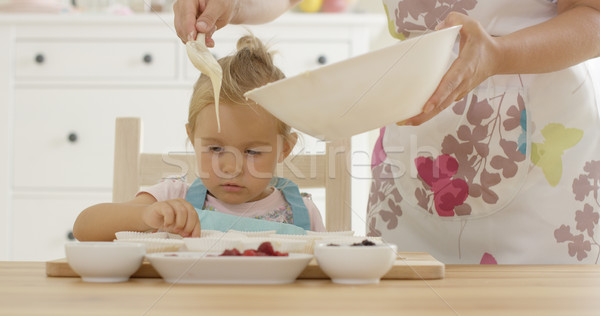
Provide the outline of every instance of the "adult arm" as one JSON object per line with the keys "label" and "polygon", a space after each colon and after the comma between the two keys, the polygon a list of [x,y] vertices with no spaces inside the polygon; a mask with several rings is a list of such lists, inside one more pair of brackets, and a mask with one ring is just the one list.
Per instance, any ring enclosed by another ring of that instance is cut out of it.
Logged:
{"label": "adult arm", "polygon": [[191,39],[195,39],[198,33],[202,33],[206,34],[206,45],[210,47],[214,47],[214,41],[211,35],[219,28],[221,28],[228,24],[259,24],[268,22],[274,19],[302,0],[177,0],[174,5],[175,22],[174,22],[177,33],[180,38],[184,43]]}
{"label": "adult arm", "polygon": [[497,74],[510,74],[543,73],[560,70],[592,58],[600,56],[600,0],[559,0],[557,5],[558,15],[545,22],[499,37],[491,37],[476,20],[461,14],[451,12],[438,28],[449,27],[462,24],[459,55],[442,79],[436,90],[424,106],[423,113],[404,122],[410,125],[419,125],[435,116],[453,102],[459,100],[490,76]]}

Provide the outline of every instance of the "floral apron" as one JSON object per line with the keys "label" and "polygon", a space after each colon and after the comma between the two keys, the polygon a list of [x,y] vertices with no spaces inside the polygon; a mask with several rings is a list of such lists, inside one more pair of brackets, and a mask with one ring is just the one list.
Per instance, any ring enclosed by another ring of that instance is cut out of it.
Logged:
{"label": "floral apron", "polygon": [[[421,126],[388,126],[382,129],[374,150],[373,161],[373,179],[367,214],[367,234],[383,236],[386,241],[396,243],[400,251],[426,251],[445,263],[598,263],[600,252],[598,194],[600,190],[600,121],[598,111],[599,80],[598,60],[591,60],[560,71],[537,75],[498,75],[489,78],[464,98]],[[446,1],[384,0],[392,36],[402,39],[430,31],[452,10],[475,17],[493,35],[503,35],[548,19],[556,14],[556,4],[551,1],[527,0],[468,0]]]}

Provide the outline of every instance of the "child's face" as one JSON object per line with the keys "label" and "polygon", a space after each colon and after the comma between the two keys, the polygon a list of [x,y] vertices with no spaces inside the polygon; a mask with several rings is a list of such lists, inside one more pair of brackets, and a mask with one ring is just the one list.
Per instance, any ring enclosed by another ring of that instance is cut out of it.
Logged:
{"label": "child's face", "polygon": [[217,123],[214,105],[208,105],[199,112],[196,122],[196,129],[193,136],[188,129],[188,135],[194,146],[198,162],[200,177],[210,193],[217,198],[225,203],[236,204],[259,200],[269,195],[273,191],[268,185],[273,176],[277,163],[282,161],[291,151],[291,145],[283,141],[282,137],[278,135],[277,122],[275,118],[260,107],[223,103],[219,105],[221,128],[221,132],[217,132]]}

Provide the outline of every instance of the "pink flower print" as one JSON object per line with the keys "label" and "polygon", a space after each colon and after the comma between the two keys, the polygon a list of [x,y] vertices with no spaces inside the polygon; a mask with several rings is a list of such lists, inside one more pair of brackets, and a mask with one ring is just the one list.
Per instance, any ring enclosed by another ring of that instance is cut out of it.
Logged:
{"label": "pink flower print", "polygon": [[398,218],[403,215],[402,214],[402,210],[399,204],[396,203],[392,200],[388,200],[388,209],[390,210],[384,209],[380,210],[380,215],[382,219],[384,222],[388,222],[387,227],[388,231],[389,230],[395,229],[398,225]]}
{"label": "pink flower print", "polygon": [[579,201],[583,201],[592,191],[593,193],[594,200],[598,200],[598,194],[600,187],[600,161],[590,161],[585,163],[584,170],[587,174],[582,174],[577,178],[573,180],[572,188],[575,195],[575,199]]}
{"label": "pink flower print", "polygon": [[591,185],[589,180],[587,176],[582,174],[577,178],[573,180],[572,188],[575,195],[575,199],[578,201],[582,201],[588,196],[590,192],[594,190],[594,187]]}
{"label": "pink flower print", "polygon": [[497,264],[497,262],[493,255],[490,254],[486,252],[487,253],[484,253],[480,261],[480,264]]}
{"label": "pink flower print", "polygon": [[464,141],[467,145],[469,149],[469,155],[474,148],[478,155],[482,157],[487,157],[489,152],[489,148],[487,143],[483,142],[488,136],[488,130],[487,126],[476,126],[471,130],[467,125],[461,125],[458,129],[457,134],[458,138]]}
{"label": "pink flower print", "polygon": [[585,204],[583,211],[576,211],[575,220],[577,222],[576,229],[582,232],[587,231],[589,237],[593,237],[593,233],[595,225],[599,223],[600,214],[594,211],[593,207],[589,204]]}
{"label": "pink flower print", "polygon": [[466,108],[467,101],[467,97],[464,97],[464,98],[454,104],[452,108],[453,112],[458,115],[462,115],[464,112]]}
{"label": "pink flower print", "polygon": [[[592,243],[588,240],[584,240],[584,234],[572,235],[570,226],[566,225],[560,225],[562,226],[554,231],[554,235],[557,243],[568,242],[568,252],[571,257],[577,256],[578,261],[581,261],[588,256],[588,252],[591,251],[591,247]],[[598,260],[596,257],[596,264]],[[594,243],[597,247],[597,243]]]}
{"label": "pink flower print", "polygon": [[561,225],[561,227],[555,230],[554,235],[558,243],[562,243],[563,242],[572,240],[574,236],[572,234],[570,230],[570,226],[566,225]]}
{"label": "pink flower print", "polygon": [[506,178],[511,178],[515,176],[518,170],[518,166],[516,163],[524,160],[526,156],[521,153],[518,149],[518,145],[516,142],[508,141],[502,138],[499,143],[503,150],[507,157],[505,157],[498,155],[493,157],[490,164],[494,169],[498,170],[502,170],[502,175]]}
{"label": "pink flower print", "polygon": [[508,131],[510,131],[522,125],[522,114],[525,109],[525,106],[523,98],[520,94],[517,97],[517,105],[510,106],[506,113],[510,118],[505,119],[503,123],[504,128]]}
{"label": "pink flower print", "polygon": [[590,178],[595,180],[596,184],[600,179],[600,161],[590,161],[586,163],[584,167],[584,171],[587,172]]}
{"label": "pink flower print", "polygon": [[462,179],[452,179],[458,170],[459,165],[456,159],[449,155],[440,155],[434,160],[429,157],[416,157],[415,162],[419,176],[430,187],[429,189],[433,192],[435,208],[439,216],[455,216],[454,208],[459,205],[463,204],[468,195],[468,184]]}
{"label": "pink flower print", "polygon": [[580,261],[587,257],[587,252],[591,251],[591,245],[590,241],[586,240],[584,240],[584,236],[581,234],[574,237],[572,241],[572,242],[568,244],[568,249],[569,255],[573,257],[576,255],[578,260]]}
{"label": "pink flower print", "polygon": [[489,104],[489,100],[486,98],[479,100],[478,95],[473,95],[468,111],[466,116],[469,123],[475,126],[482,125],[484,119],[490,118],[494,113],[494,108]]}

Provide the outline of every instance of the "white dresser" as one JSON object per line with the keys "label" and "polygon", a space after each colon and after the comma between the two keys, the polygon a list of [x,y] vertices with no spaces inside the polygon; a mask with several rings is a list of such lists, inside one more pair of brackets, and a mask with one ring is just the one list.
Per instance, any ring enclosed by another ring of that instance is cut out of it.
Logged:
{"label": "white dresser", "polygon": [[[147,152],[162,152],[190,150],[186,143],[185,123],[192,85],[199,73],[187,60],[184,46],[175,35],[171,16],[150,14],[125,17],[96,15],[0,15],[0,149],[0,260],[48,260],[64,256],[64,243],[68,241],[74,220],[80,211],[93,204],[111,200],[112,172],[115,116],[140,116],[144,121],[143,150]],[[370,39],[385,27],[384,15],[346,15],[296,14],[290,13],[269,24],[249,27],[252,32],[279,52],[276,62],[288,76],[368,51]],[[213,51],[218,58],[234,50],[237,39],[248,31],[241,26],[228,26],[215,34],[217,46]]]}

